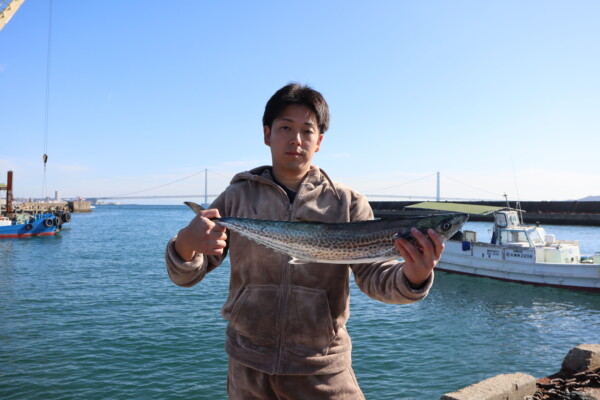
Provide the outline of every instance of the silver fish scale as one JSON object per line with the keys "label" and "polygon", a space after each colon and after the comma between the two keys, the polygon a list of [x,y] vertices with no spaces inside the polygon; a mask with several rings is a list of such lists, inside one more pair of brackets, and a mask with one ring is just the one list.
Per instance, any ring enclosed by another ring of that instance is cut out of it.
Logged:
{"label": "silver fish scale", "polygon": [[[275,221],[228,217],[215,220],[219,224],[273,250],[292,256],[291,263],[319,262],[341,264],[374,262],[398,259],[400,255],[393,243],[394,236],[411,238],[410,227],[414,226],[425,232],[427,228],[434,228],[444,241],[452,236],[466,222],[467,216],[462,214],[407,218],[403,220],[369,221],[336,224]],[[451,221],[449,229],[441,229],[442,222],[447,224]]]}

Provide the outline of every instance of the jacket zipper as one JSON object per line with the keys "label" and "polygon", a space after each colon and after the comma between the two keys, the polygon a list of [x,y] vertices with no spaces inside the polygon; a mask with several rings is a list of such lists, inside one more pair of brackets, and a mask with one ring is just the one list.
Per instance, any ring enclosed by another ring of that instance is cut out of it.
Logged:
{"label": "jacket zipper", "polygon": [[[289,300],[291,296],[291,278],[293,266],[292,264],[287,264],[282,269],[283,273],[282,274],[283,293],[281,299],[281,314],[279,318],[281,322],[278,334],[277,347],[277,351],[275,357],[274,373],[277,374],[281,373],[282,369],[284,344],[285,342],[285,330],[289,306]],[[294,209],[294,204],[298,199],[302,185],[301,185],[299,190],[295,197],[294,202],[289,203],[287,219],[291,222]]]}

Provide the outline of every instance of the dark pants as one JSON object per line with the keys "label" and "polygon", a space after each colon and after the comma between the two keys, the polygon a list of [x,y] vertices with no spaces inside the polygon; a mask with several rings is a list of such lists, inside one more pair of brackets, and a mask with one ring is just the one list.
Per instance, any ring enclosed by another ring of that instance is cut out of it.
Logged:
{"label": "dark pants", "polygon": [[234,400],[333,400],[364,400],[365,398],[359,387],[352,368],[338,373],[326,375],[271,375],[255,370],[244,365],[229,357],[229,369],[227,390],[229,399]]}

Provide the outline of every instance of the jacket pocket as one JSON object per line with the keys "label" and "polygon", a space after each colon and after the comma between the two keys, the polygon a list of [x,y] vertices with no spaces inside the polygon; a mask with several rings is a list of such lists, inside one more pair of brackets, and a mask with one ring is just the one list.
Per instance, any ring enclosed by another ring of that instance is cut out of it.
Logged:
{"label": "jacket pocket", "polygon": [[329,304],[325,290],[293,286],[291,292],[291,296],[289,306],[289,313],[286,317],[285,334],[285,348],[286,352],[300,357],[319,356],[326,355],[332,342],[335,337],[335,333],[330,312]]}
{"label": "jacket pocket", "polygon": [[257,286],[249,285],[243,289],[243,291],[237,300],[231,312],[230,327],[235,331],[237,344],[245,348],[260,353],[268,349],[273,349],[276,344],[276,327],[278,300],[278,287],[269,285]]}

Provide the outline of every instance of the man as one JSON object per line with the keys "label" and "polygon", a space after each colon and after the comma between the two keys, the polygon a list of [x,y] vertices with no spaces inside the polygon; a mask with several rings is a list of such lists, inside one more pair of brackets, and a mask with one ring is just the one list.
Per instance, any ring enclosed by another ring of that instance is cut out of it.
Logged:
{"label": "man", "polygon": [[419,244],[417,248],[404,239],[397,239],[395,244],[405,261],[353,265],[313,264],[291,265],[288,257],[256,244],[232,231],[228,237],[225,229],[210,220],[223,216],[296,221],[347,222],[373,219],[373,213],[365,197],[343,184],[334,182],[319,168],[312,164],[312,158],[319,150],[329,123],[328,105],[320,93],[306,86],[289,84],[277,91],[266,104],[263,120],[264,143],[271,149],[272,165],[237,174],[223,193],[215,200],[210,209],[200,213],[167,244],[166,261],[169,276],[175,284],[187,287],[197,284],[229,254],[231,267],[229,297],[221,312],[228,321],[226,347],[229,358],[228,393],[231,399],[364,399],[351,366],[351,341],[345,327],[349,314],[349,283],[351,270],[359,288],[370,297],[383,302],[403,304],[421,300],[426,296],[433,282],[433,270],[443,250],[443,243],[434,231],[428,231],[431,241],[414,228],[412,232]]}

